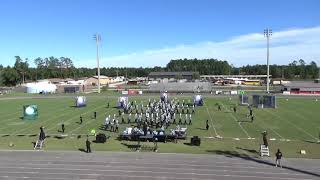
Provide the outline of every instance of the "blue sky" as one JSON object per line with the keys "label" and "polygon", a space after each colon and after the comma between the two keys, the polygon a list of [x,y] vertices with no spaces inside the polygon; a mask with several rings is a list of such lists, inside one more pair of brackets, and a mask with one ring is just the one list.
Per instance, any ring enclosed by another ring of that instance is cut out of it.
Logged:
{"label": "blue sky", "polygon": [[1,0],[0,5],[0,64],[7,65],[14,65],[14,56],[18,55],[24,58],[30,58],[30,65],[35,57],[63,56],[72,58],[76,66],[95,67],[95,44],[93,38],[93,33],[98,32],[102,34],[101,55],[102,66],[164,66],[170,59],[181,58],[213,58],[224,59],[237,66],[249,64],[265,63],[265,43],[262,32],[264,28],[271,27],[274,32],[271,51],[271,63],[286,64],[293,59],[298,58],[320,62],[320,10],[320,1],[316,0],[283,0],[279,1],[273,0],[264,1],[248,0],[148,0],[65,0]]}

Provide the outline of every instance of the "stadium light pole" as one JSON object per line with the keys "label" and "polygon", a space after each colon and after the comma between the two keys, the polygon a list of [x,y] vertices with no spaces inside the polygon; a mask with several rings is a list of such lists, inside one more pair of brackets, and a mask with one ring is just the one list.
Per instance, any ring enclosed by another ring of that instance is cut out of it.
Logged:
{"label": "stadium light pole", "polygon": [[268,71],[270,71],[269,66],[269,40],[271,35],[272,37],[272,29],[267,28],[267,29],[264,30],[264,35],[267,39],[267,90],[266,90],[268,94],[270,92],[269,85],[270,82],[269,77],[270,72]]}
{"label": "stadium light pole", "polygon": [[101,37],[100,34],[96,33],[94,36],[94,38],[96,42],[96,49],[97,65],[98,81],[98,93],[100,93],[100,69],[99,54],[99,45],[101,41]]}

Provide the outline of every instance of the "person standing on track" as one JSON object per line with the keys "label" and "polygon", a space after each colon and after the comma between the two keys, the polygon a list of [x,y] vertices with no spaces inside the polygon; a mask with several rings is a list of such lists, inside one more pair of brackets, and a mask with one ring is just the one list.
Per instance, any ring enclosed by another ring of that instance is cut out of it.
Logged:
{"label": "person standing on track", "polygon": [[276,154],[274,155],[276,155],[276,159],[275,166],[278,167],[278,164],[282,169],[281,161],[282,155],[282,151],[281,153],[280,149],[278,149]]}
{"label": "person standing on track", "polygon": [[87,153],[91,153],[91,141],[90,143],[89,138],[87,134],[86,147],[86,151]]}
{"label": "person standing on track", "polygon": [[268,131],[265,131],[262,133],[263,139],[263,145],[266,147],[268,147],[267,132]]}
{"label": "person standing on track", "polygon": [[44,130],[44,129],[41,125],[40,130],[39,139],[40,141],[44,141],[46,137]]}

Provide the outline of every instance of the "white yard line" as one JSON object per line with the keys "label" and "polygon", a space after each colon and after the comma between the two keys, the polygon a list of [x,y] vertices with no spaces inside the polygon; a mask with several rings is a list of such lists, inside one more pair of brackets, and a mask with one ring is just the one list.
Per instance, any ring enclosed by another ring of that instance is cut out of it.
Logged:
{"label": "white yard line", "polygon": [[[14,120],[18,119],[16,117],[15,118],[11,118],[4,121],[0,121],[0,123],[4,123],[8,121]],[[62,111],[63,112],[66,107],[62,107],[62,108],[57,109],[58,110],[52,113],[56,113]],[[3,129],[9,128],[5,126],[5,127],[0,128],[0,131]],[[49,109],[55,109],[57,107],[59,107],[59,105],[56,106]],[[26,127],[23,129],[22,130],[25,130],[31,127],[29,127],[29,125],[26,129]],[[14,133],[17,132],[22,131],[20,130],[22,129],[19,130],[14,132]],[[38,118],[40,118],[41,114],[40,114]],[[24,120],[19,121],[22,122],[24,122]],[[45,115],[47,116],[43,116],[46,117],[50,115]],[[30,126],[32,127],[34,126]]]}
{"label": "white yard line", "polygon": [[[214,125],[212,117],[206,105],[205,105],[207,113],[208,113],[211,123],[212,126],[214,130],[216,137],[218,137],[219,136]],[[211,130],[210,133],[212,136]]]}
{"label": "white yard line", "polygon": [[[308,121],[308,120],[309,119],[304,116],[300,114],[295,111],[290,111],[291,112],[289,113],[293,113],[300,118],[305,120]],[[319,126],[320,122],[319,124],[312,123],[314,122],[308,122],[314,126],[312,127],[316,127]],[[297,107],[294,109],[299,109],[299,107],[298,106],[294,106]],[[305,109],[300,109],[304,112],[307,112],[303,110]],[[288,110],[284,110],[287,112],[289,112]],[[309,114],[308,111],[307,114]]]}
{"label": "white yard line", "polygon": [[[44,121],[42,121],[42,125],[45,126],[45,122],[46,123],[50,121],[55,120],[59,118],[65,116],[63,115],[67,114],[71,112],[66,112],[61,114],[57,117],[51,118],[50,118]],[[24,131],[30,129],[34,127],[32,124],[31,126],[29,126],[26,128],[16,131],[10,134],[18,134],[18,132]],[[44,129],[46,130],[46,132],[47,134],[49,130],[53,128]],[[52,127],[54,128],[57,126]],[[99,107],[101,106],[96,106]],[[64,111],[63,109],[62,111]],[[73,113],[75,113],[74,111]],[[72,117],[71,119],[73,119]]]}
{"label": "white yard line", "polygon": [[[242,131],[246,134],[248,138],[251,138],[249,134],[248,133],[238,121],[238,119],[231,113],[227,113],[229,114],[230,114],[230,115],[239,126],[241,130],[242,128]],[[223,103],[219,102],[220,103],[221,103],[224,109],[227,110],[227,109],[224,105]]]}
{"label": "white yard line", "polygon": [[[34,127],[34,125],[30,125],[26,127],[13,132],[14,133],[9,133],[12,134],[17,134],[22,131],[25,131]],[[56,117],[54,118],[49,118],[46,120],[41,122],[43,123],[53,119],[58,118]],[[65,107],[61,109],[60,110],[60,107],[58,111],[55,112],[61,112],[59,111],[63,112],[65,108]],[[57,117],[60,117],[64,115],[68,113],[62,113],[64,114],[59,114],[61,115]]]}
{"label": "white yard line", "polygon": [[[90,112],[93,112],[98,109],[105,106],[103,105],[105,104],[101,104],[101,106],[99,103],[99,105],[92,109],[90,109],[87,111],[84,112],[86,113],[81,113],[81,115],[84,115]],[[74,119],[76,118],[80,118],[78,116],[74,116],[76,117],[73,117],[69,119],[68,119],[65,121],[63,122],[65,123],[69,122]],[[48,132],[54,128],[55,128],[59,125],[55,125],[57,126],[54,126],[45,130]]]}
{"label": "white yard line", "polygon": [[[93,122],[97,121],[97,119],[93,119],[95,120],[90,120],[85,123],[82,125],[70,131],[70,132],[68,133],[73,134],[71,133],[81,128],[85,127],[85,125],[87,125]],[[111,108],[107,111],[105,112],[108,113],[113,109]]]}
{"label": "white yard line", "polygon": [[318,140],[318,138],[317,138],[311,134],[307,132],[301,128],[291,122],[284,118],[281,118],[280,116],[270,112],[266,109],[265,108],[266,112],[267,112],[272,115],[278,118],[278,119],[286,121],[286,122],[294,127],[298,130],[302,132],[310,137],[311,137],[316,140]]}
{"label": "white yard line", "polygon": [[[272,128],[266,128],[269,129],[279,137],[282,139],[286,139],[284,137],[277,132]],[[266,123],[265,122],[261,120],[260,122],[259,120],[260,123],[267,127]],[[259,123],[257,123],[259,127],[261,127],[262,130],[264,128],[260,126]],[[256,118],[256,122],[257,120],[258,119],[260,118]]]}

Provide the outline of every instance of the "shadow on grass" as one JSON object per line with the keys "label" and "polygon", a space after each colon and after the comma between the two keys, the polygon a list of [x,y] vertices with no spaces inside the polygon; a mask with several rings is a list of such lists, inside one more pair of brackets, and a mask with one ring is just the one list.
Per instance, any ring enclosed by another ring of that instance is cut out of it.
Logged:
{"label": "shadow on grass", "polygon": [[2,137],[7,137],[11,135],[7,134],[6,135],[2,135]]}
{"label": "shadow on grass", "polygon": [[195,128],[199,130],[203,130],[207,131],[207,129],[205,128]]}
{"label": "shadow on grass", "polygon": [[98,129],[103,131],[107,131],[108,130],[104,128],[106,127],[99,127]]}
{"label": "shadow on grass", "polygon": [[33,134],[29,135],[29,137],[34,137],[38,135],[36,134]]}
{"label": "shadow on grass", "polygon": [[54,136],[54,138],[59,139],[64,139],[66,137],[60,136]]}
{"label": "shadow on grass", "polygon": [[193,146],[190,142],[186,143],[183,143],[184,145]]}
{"label": "shadow on grass", "polygon": [[137,144],[133,144],[121,143],[123,145],[130,149],[130,150],[135,151],[141,146]]}
{"label": "shadow on grass", "polygon": [[23,134],[20,134],[16,136],[21,137],[27,136]]}
{"label": "shadow on grass", "polygon": [[[253,157],[246,154],[240,153],[236,151],[231,151],[213,150],[207,150],[207,152],[214,153],[220,155],[224,155],[225,157],[234,158],[238,158],[249,161],[255,162],[261,164],[272,166],[274,167],[276,165],[273,163],[271,163],[267,161],[261,159],[257,159],[257,157]],[[297,172],[304,174],[311,175],[311,176],[320,177],[320,174],[304,170],[291,167],[284,166],[281,168]],[[238,148],[249,152],[257,152],[254,150],[246,149]]]}
{"label": "shadow on grass", "polygon": [[302,140],[305,142],[315,144],[320,144],[320,142],[318,141],[314,141],[306,140]]}

